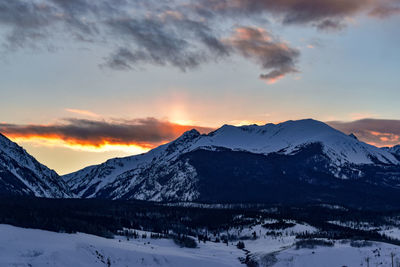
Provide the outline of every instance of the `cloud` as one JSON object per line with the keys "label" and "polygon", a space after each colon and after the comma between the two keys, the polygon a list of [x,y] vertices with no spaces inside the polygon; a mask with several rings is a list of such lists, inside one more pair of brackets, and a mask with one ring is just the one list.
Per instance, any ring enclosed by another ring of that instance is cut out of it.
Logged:
{"label": "cloud", "polygon": [[[0,0],[0,38],[7,55],[10,50],[16,50],[28,47],[41,48],[54,46],[53,40],[79,42],[89,46],[94,44],[104,46],[110,52],[100,57],[104,59],[100,66],[120,70],[134,70],[145,65],[171,66],[185,71],[194,69],[206,63],[223,60],[233,55],[239,54],[259,64],[269,72],[260,76],[270,82],[275,81],[289,73],[299,71],[295,66],[300,52],[277,40],[267,41],[245,40],[238,35],[234,36],[231,43],[225,43],[231,34],[231,29],[241,25],[253,25],[242,28],[252,29],[263,28],[265,32],[259,31],[256,35],[271,36],[270,32],[265,31],[266,22],[272,17],[281,21],[283,25],[310,25],[322,30],[338,30],[346,26],[346,18],[367,12],[372,17],[384,17],[398,13],[399,5],[398,0],[282,0],[173,0],[161,1],[149,0],[145,1],[139,0],[25,0],[14,1]],[[262,59],[257,59],[256,54],[261,55]]]}
{"label": "cloud", "polygon": [[119,18],[108,21],[108,26],[112,28],[113,32],[125,37],[127,42],[108,57],[105,65],[115,69],[131,69],[139,64],[148,63],[161,66],[168,65],[176,67],[184,71],[194,68],[205,62],[218,58],[224,57],[229,55],[229,47],[226,47],[215,35],[212,29],[202,22],[186,18],[178,13],[165,12],[159,16],[147,17],[142,19],[126,18]]}
{"label": "cloud", "polygon": [[[261,65],[262,69],[271,71],[259,77],[270,82],[275,81],[287,73],[295,71],[294,62],[289,62],[294,58],[298,58],[298,52],[285,44],[274,41],[262,43],[256,40],[231,39],[231,43],[224,42],[230,35],[230,25],[220,26],[223,18],[215,18],[210,14],[215,11],[204,4],[201,8],[209,10],[201,12],[199,8],[190,1],[183,1],[171,0],[162,2],[158,1],[120,0],[113,1],[105,0],[92,1],[86,0],[48,0],[30,1],[26,0],[16,1],[0,0],[0,28],[4,34],[3,48],[15,50],[27,47],[39,47],[46,41],[51,42],[52,38],[61,38],[75,42],[95,43],[111,47],[111,52],[103,57],[105,61],[98,65],[118,70],[134,70],[142,67],[147,64],[163,66],[172,66],[184,71],[191,70],[207,62],[219,61],[235,54],[239,54]],[[257,41],[261,45],[257,49]],[[259,32],[265,35],[271,33]]]}
{"label": "cloud", "polygon": [[400,13],[400,1],[396,0],[398,1],[383,1],[369,12],[369,15],[375,17],[383,19],[388,17],[390,16],[399,15]]}
{"label": "cloud", "polygon": [[285,25],[310,25],[322,30],[338,30],[343,28],[346,24],[346,18],[365,13],[368,13],[372,16],[378,16],[389,13],[396,14],[390,11],[399,5],[399,0],[358,0],[354,1],[344,0],[250,0],[201,0],[202,4],[197,8],[201,10],[209,8],[215,13],[219,15],[232,16],[232,14],[237,15],[251,16],[258,15],[262,16],[271,15],[277,18]]}
{"label": "cloud", "polygon": [[101,116],[93,112],[86,110],[74,109],[66,108],[65,110],[68,112],[81,115],[85,116],[94,117],[99,117]]}
{"label": "cloud", "polygon": [[0,123],[0,132],[11,138],[24,138],[28,139],[41,138],[46,139],[59,140],[71,145],[76,145],[96,147],[101,147],[107,145],[133,145],[148,148],[152,148],[166,142],[176,138],[186,131],[194,128],[203,133],[209,132],[214,129],[204,127],[180,125],[166,121],[158,120],[154,118],[146,118],[143,119],[108,121],[77,119],[66,119],[63,123],[44,125],[21,125]]}
{"label": "cloud", "polygon": [[353,133],[361,140],[368,143],[381,147],[386,146],[392,146],[400,144],[400,120],[394,120],[372,119],[363,119],[349,122],[345,122],[335,121],[328,122],[329,125],[335,128],[348,134]]}
{"label": "cloud", "polygon": [[[65,144],[72,146],[76,145],[84,147],[90,147],[99,149],[106,146],[135,146],[147,149],[153,148],[166,142],[171,141],[178,137],[183,133],[194,128],[203,134],[215,130],[212,128],[197,126],[183,125],[153,118],[142,118],[144,119],[122,120],[113,120],[109,121],[101,120],[75,119],[66,119],[60,123],[43,125],[35,124],[14,124],[0,123],[0,132],[9,137],[21,140],[29,140],[40,139],[52,141],[61,141]],[[353,133],[362,141],[381,147],[400,144],[400,120],[365,119],[347,122],[335,121],[326,122],[331,126],[347,134]],[[234,123],[240,125],[245,124],[239,121]]]}
{"label": "cloud", "polygon": [[228,44],[238,51],[241,55],[254,61],[260,65],[262,69],[269,71],[268,73],[259,75],[261,79],[265,80],[269,83],[273,83],[282,78],[289,73],[296,73],[298,71],[295,65],[299,57],[300,53],[297,49],[291,48],[285,43],[278,40],[265,30],[261,28],[249,27],[237,27],[233,36],[225,41]]}

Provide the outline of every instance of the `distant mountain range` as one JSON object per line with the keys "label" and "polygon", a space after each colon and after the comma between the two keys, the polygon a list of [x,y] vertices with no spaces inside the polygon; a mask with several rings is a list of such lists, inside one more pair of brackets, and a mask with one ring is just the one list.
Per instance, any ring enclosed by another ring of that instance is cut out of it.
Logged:
{"label": "distant mountain range", "polygon": [[60,177],[36,161],[21,148],[2,136],[0,144],[0,158],[1,168],[5,170],[0,172],[0,191],[4,192],[51,197],[78,197],[82,198],[133,199],[160,201],[237,202],[299,203],[318,202],[332,202],[350,205],[400,206],[400,146],[381,149],[360,141],[353,135],[347,135],[321,122],[309,119],[261,126],[253,125],[237,127],[226,125],[211,133],[202,135],[195,130],[188,131],[176,140],[156,148],[144,154],[122,158],[111,159],[102,164],[88,167],[76,172]]}

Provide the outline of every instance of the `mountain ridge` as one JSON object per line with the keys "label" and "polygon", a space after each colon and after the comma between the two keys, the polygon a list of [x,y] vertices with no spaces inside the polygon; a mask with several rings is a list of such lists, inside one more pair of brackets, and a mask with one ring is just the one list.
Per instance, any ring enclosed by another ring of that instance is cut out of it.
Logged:
{"label": "mountain ridge", "polygon": [[38,197],[49,197],[53,198],[70,197],[72,196],[67,185],[64,182],[57,173],[39,162],[24,149],[0,133],[0,195],[30,195]]}
{"label": "mountain ridge", "polygon": [[237,126],[227,125],[207,134],[201,134],[195,129],[189,130],[173,141],[139,155],[110,159],[103,163],[86,167],[76,172],[62,176],[38,162],[22,148],[0,134],[0,194],[32,195],[41,197],[58,198],[74,197],[78,198],[133,199],[157,201],[237,202],[276,202],[280,203],[313,202],[345,202],[365,204],[359,201],[363,198],[365,203],[388,205],[400,202],[400,156],[396,153],[398,147],[388,148],[378,148],[360,141],[353,135],[347,135],[321,122],[309,119],[274,124]]}
{"label": "mountain ridge", "polygon": [[[223,180],[225,187],[230,180],[240,184],[246,173],[252,173],[248,185],[241,185],[256,191],[255,185],[270,191],[266,184],[276,183],[277,189],[286,185],[278,182],[287,181],[289,187],[297,183],[308,190],[311,183],[328,184],[332,187],[339,186],[341,180],[362,181],[366,187],[376,184],[383,187],[399,189],[400,161],[391,153],[360,141],[318,121],[309,119],[276,124],[237,126],[226,125],[208,134],[201,134],[195,130],[188,131],[174,141],[156,148],[144,154],[122,158],[111,159],[102,164],[92,166],[62,177],[70,186],[72,191],[80,197],[89,198],[134,199],[161,201],[210,201],[213,195],[207,191],[207,183],[212,184]],[[233,163],[240,165],[239,158],[253,168],[259,168],[260,173],[253,172],[243,165],[237,168]],[[280,160],[296,167],[296,172],[291,172],[290,167],[280,165]],[[389,173],[388,169],[396,175],[389,175],[379,178],[377,172]],[[253,166],[250,158],[254,159],[265,167]],[[218,199],[218,201],[229,201],[233,194],[228,194],[227,199]],[[217,176],[212,173],[219,173],[219,168],[226,170]],[[263,196],[260,192],[258,199],[262,201]],[[324,177],[329,177],[329,182],[323,181]],[[216,181],[210,181],[208,177],[214,177]],[[276,169],[271,163],[272,162],[281,169]],[[229,189],[236,192],[236,186]],[[217,157],[222,163],[218,166]],[[303,164],[299,166],[294,159]],[[374,179],[381,179],[378,184]],[[208,194],[210,198],[201,197]],[[236,168],[238,173],[231,172]],[[304,155],[304,159],[297,156]],[[224,159],[231,158],[231,162]],[[245,196],[240,200],[246,200]]]}

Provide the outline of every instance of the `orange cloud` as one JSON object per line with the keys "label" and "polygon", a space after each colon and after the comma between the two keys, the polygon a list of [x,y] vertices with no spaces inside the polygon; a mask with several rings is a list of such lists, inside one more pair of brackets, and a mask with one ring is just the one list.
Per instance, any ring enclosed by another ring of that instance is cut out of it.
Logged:
{"label": "orange cloud", "polygon": [[370,133],[374,136],[378,137],[380,141],[385,142],[396,143],[400,142],[400,136],[393,133],[384,133],[380,132],[372,131]]}
{"label": "orange cloud", "polygon": [[43,125],[26,125],[0,124],[0,131],[13,140],[22,142],[25,141],[35,142],[38,144],[52,146],[63,146],[78,149],[83,149],[93,151],[100,151],[120,149],[133,149],[146,151],[159,145],[170,141],[178,137],[184,132],[195,128],[201,132],[204,133],[214,130],[211,128],[178,124],[166,121],[162,121],[152,118],[141,119],[114,121],[86,120],[80,119],[68,119],[64,123]]}
{"label": "orange cloud", "polygon": [[236,27],[233,36],[223,41],[225,44],[230,46],[237,51],[243,56],[252,60],[261,66],[262,69],[268,72],[260,75],[260,79],[265,80],[268,84],[272,84],[283,78],[286,75],[290,73],[297,73],[298,71],[296,66],[300,53],[297,49],[289,47],[288,44],[279,40],[264,29],[257,27]]}
{"label": "orange cloud", "polygon": [[259,27],[247,28],[249,27],[240,27],[235,29],[235,34],[234,38],[236,39],[250,41],[254,41],[271,42],[272,40],[271,36],[263,29]]}
{"label": "orange cloud", "polygon": [[23,146],[28,145],[34,147],[61,147],[79,151],[94,152],[122,151],[128,154],[137,154],[144,153],[155,147],[149,144],[150,145],[140,144],[141,145],[133,144],[125,144],[107,143],[106,141],[99,145],[98,144],[94,145],[90,143],[84,143],[74,142],[70,140],[66,141],[59,138],[52,138],[40,136],[12,136],[8,135],[9,138],[15,142]]}
{"label": "orange cloud", "polygon": [[366,119],[376,117],[378,116],[376,114],[366,113],[352,113],[349,115],[352,120],[359,120]]}
{"label": "orange cloud", "polygon": [[267,84],[272,85],[270,84],[275,84],[277,82],[281,79],[284,78],[285,75],[283,74],[281,75],[280,75],[276,77],[270,78],[266,80]]}
{"label": "orange cloud", "polygon": [[392,146],[400,144],[400,120],[371,119],[363,119],[359,120],[347,122],[333,121],[327,123],[335,128],[348,134],[352,133],[356,135],[359,139],[370,144],[380,147],[387,146]]}

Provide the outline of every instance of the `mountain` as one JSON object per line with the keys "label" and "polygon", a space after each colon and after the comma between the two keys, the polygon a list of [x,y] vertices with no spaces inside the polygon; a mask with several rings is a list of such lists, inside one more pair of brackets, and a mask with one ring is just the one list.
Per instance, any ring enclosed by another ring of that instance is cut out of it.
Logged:
{"label": "mountain", "polygon": [[397,146],[389,147],[385,147],[382,149],[392,154],[399,160],[400,160],[400,145],[395,145]]}
{"label": "mountain", "polygon": [[0,134],[0,196],[9,195],[28,195],[40,197],[60,198],[72,196],[67,185],[56,172],[39,163],[35,158],[30,155],[21,147],[4,136]]}
{"label": "mountain", "polygon": [[400,161],[392,153],[365,143],[332,128],[321,122],[309,119],[261,126],[253,125],[237,127],[226,125],[206,135],[202,135],[195,130],[188,131],[174,141],[156,148],[144,154],[122,158],[111,159],[102,164],[89,167],[62,177],[77,196],[85,198],[134,199],[161,201],[243,202],[333,202],[384,205],[400,202]]}

